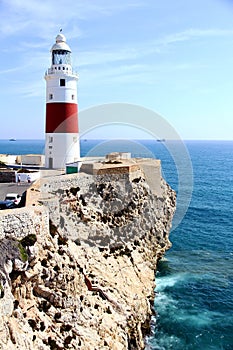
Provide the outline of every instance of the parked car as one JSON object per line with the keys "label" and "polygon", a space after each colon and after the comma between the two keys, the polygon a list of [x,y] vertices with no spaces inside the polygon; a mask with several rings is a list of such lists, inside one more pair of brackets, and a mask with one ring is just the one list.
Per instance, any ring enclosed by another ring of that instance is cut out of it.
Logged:
{"label": "parked car", "polygon": [[0,201],[0,210],[9,209],[16,208],[17,206],[13,201],[7,200],[3,200],[5,201]]}
{"label": "parked car", "polygon": [[12,201],[17,205],[19,204],[21,200],[21,196],[19,194],[15,193],[8,193],[5,198],[5,201]]}

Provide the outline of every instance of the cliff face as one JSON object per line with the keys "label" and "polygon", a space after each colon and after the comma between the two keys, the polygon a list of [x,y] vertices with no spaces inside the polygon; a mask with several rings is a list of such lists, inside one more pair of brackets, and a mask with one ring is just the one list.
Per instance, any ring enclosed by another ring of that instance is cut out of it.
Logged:
{"label": "cliff face", "polygon": [[[141,168],[135,168],[131,174],[103,174],[95,176],[83,174],[44,179],[32,189],[29,195],[28,209],[31,213],[30,231],[25,209],[18,209],[16,213],[5,213],[0,224],[0,275],[1,291],[0,308],[2,317],[0,319],[0,349],[112,349],[144,349],[143,336],[148,333],[154,295],[154,274],[157,261],[170,246],[168,236],[175,207],[175,194],[163,179],[159,178],[159,192],[152,191],[145,179],[146,175]],[[14,226],[10,224],[13,217]],[[17,228],[17,221],[21,225]]]}

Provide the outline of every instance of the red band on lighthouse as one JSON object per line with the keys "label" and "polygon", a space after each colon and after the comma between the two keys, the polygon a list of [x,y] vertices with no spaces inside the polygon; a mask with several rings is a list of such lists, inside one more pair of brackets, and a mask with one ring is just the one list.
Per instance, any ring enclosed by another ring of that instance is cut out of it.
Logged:
{"label": "red band on lighthouse", "polygon": [[77,104],[69,103],[60,103],[56,102],[58,103],[47,103],[46,106],[46,133],[78,133],[78,111]]}

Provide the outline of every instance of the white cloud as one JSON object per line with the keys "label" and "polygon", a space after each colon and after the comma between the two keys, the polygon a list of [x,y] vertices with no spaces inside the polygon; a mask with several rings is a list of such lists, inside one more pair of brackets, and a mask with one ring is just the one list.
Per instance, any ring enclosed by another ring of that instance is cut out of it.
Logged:
{"label": "white cloud", "polygon": [[99,0],[98,2],[94,0],[82,0],[76,1],[70,0],[62,1],[51,0],[44,2],[40,0],[3,0],[1,4],[0,34],[8,36],[34,29],[34,34],[44,38],[49,36],[61,27],[65,26],[73,27],[72,31],[77,36],[79,30],[73,21],[85,20],[89,20],[92,18],[108,16],[114,13],[121,12],[134,7],[143,6],[142,1],[138,0],[120,0],[116,1],[110,0]]}
{"label": "white cloud", "polygon": [[[2,51],[8,51],[18,56],[18,61],[6,62],[0,74],[20,73],[24,80],[23,90],[18,87],[14,92],[26,95],[34,94],[39,95],[43,93],[43,74],[50,64],[49,50],[52,44],[51,37],[55,39],[55,35],[60,27],[64,28],[65,35],[70,39],[88,35],[80,27],[80,23],[84,20],[90,22],[94,19],[109,16],[115,13],[120,13],[129,9],[146,6],[141,0],[86,0],[72,1],[50,0],[44,2],[40,0],[1,0],[0,5],[1,16],[0,27],[0,34],[2,38],[11,39],[2,47]],[[196,62],[184,62],[174,63],[170,57],[166,55],[166,62],[162,62],[161,56],[169,46],[174,47],[177,43],[214,37],[233,36],[233,31],[215,28],[206,29],[190,28],[185,30],[161,36],[155,39],[138,41],[136,37],[127,43],[112,43],[108,37],[109,46],[95,43],[95,50],[88,49],[88,42],[85,49],[73,47],[73,64],[78,67],[84,85],[113,82],[118,83],[135,83],[139,81],[150,84],[157,80],[162,79],[162,74],[173,71],[190,70],[200,64]],[[38,85],[31,84],[38,79],[42,82]],[[90,32],[95,29],[91,26]],[[38,92],[41,87],[42,92]],[[17,62],[17,66],[13,65]]]}
{"label": "white cloud", "polygon": [[158,55],[164,52],[164,46],[168,46],[180,42],[189,41],[193,39],[207,38],[211,37],[228,36],[233,36],[233,30],[214,29],[192,29],[192,28],[184,31],[170,34],[159,38],[154,40],[144,41],[139,42],[137,41],[131,43],[124,46],[116,47],[116,45],[111,45],[107,47],[100,46],[98,49],[90,51],[79,51],[74,50],[74,57],[76,57],[76,62],[79,67],[103,64],[121,61],[126,61],[133,60],[151,55]]}
{"label": "white cloud", "polygon": [[6,74],[10,74],[12,73],[14,74],[16,72],[21,72],[22,70],[22,66],[17,66],[19,67],[15,67],[7,69],[0,70],[0,75]]}
{"label": "white cloud", "polygon": [[183,41],[188,41],[192,39],[207,38],[212,37],[229,36],[233,36],[233,30],[220,29],[216,28],[208,29],[195,29],[192,28],[179,32],[167,35],[165,37],[161,38],[159,42],[164,45],[167,45]]}

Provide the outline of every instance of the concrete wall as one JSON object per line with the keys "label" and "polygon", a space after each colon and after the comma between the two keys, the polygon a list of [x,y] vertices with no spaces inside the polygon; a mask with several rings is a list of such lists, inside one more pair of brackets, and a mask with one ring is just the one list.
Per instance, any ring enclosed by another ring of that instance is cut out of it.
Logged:
{"label": "concrete wall", "polygon": [[18,164],[35,165],[40,166],[44,165],[45,160],[45,156],[43,155],[35,154],[19,155],[15,155],[1,154],[0,157],[0,161],[6,164]]}
{"label": "concrete wall", "polygon": [[148,184],[153,194],[155,194],[159,196],[161,196],[162,192],[161,181],[162,178],[161,173],[161,161],[156,159],[151,159],[147,158],[149,159],[138,159],[137,162],[142,169],[144,173],[146,181]]}
{"label": "concrete wall", "polygon": [[34,165],[40,166],[44,165],[45,161],[45,157],[44,155],[36,154],[26,154],[28,155],[23,155],[17,156],[17,163],[19,164]]}
{"label": "concrete wall", "polygon": [[18,182],[19,174],[20,176],[20,182],[28,182],[28,176],[30,176],[31,183],[32,182],[33,182],[39,179],[40,177],[40,173],[38,170],[37,172],[23,173],[15,173],[15,182]]}

